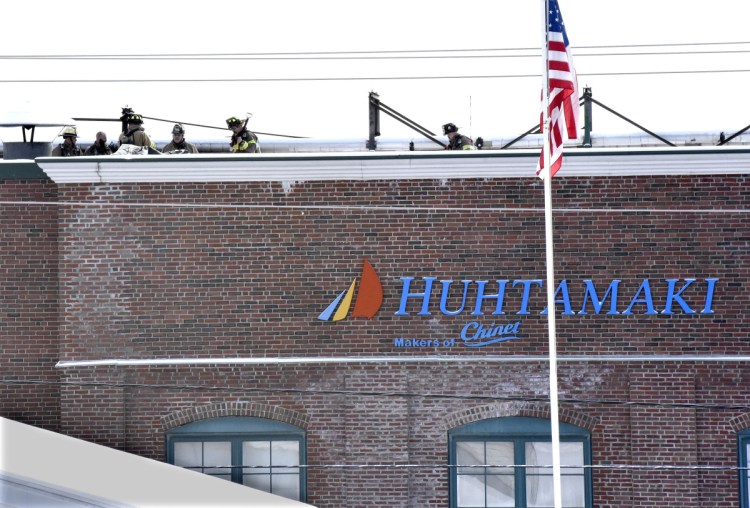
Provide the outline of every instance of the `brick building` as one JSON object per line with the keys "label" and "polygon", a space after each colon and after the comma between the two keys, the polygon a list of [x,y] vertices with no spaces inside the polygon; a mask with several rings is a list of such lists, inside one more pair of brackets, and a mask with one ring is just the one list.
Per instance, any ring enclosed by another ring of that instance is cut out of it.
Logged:
{"label": "brick building", "polygon": [[[387,507],[550,506],[551,469],[550,450],[543,185],[533,174],[537,152],[502,152],[225,156],[41,159],[0,165],[2,244],[0,327],[3,369],[1,415],[151,458],[191,467],[325,507]],[[570,150],[562,173],[553,182],[559,396],[565,505],[579,507],[748,507],[747,461],[750,432],[748,319],[750,150],[745,148]],[[361,300],[374,316],[356,317]]]}

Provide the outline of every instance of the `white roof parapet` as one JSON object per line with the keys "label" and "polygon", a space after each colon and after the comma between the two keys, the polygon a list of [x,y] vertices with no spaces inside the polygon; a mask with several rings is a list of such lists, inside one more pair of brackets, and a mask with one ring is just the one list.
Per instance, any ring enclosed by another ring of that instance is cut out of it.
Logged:
{"label": "white roof parapet", "polygon": [[[452,152],[373,152],[310,154],[219,154],[85,157],[68,158],[56,157],[40,157],[35,161],[54,182],[61,183],[190,182],[244,181],[296,181],[439,179],[536,177],[535,172],[539,154],[537,150],[487,151]],[[672,147],[666,148],[629,148],[613,149],[591,148],[566,148],[563,167],[557,177],[741,174],[750,173],[750,147]]]}

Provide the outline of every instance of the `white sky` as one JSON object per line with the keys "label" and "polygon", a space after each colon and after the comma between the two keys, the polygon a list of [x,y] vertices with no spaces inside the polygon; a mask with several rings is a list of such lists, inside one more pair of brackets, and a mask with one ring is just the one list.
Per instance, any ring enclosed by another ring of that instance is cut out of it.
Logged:
{"label": "white sky", "polygon": [[[542,63],[539,49],[533,50],[530,58],[414,59],[363,60],[211,61],[3,60],[0,78],[0,121],[11,119],[20,111],[31,111],[35,118],[116,117],[126,104],[145,116],[222,126],[227,117],[252,112],[251,130],[326,138],[368,138],[367,92],[375,90],[383,102],[440,135],[441,124],[454,121],[466,134],[488,138],[511,137],[526,131],[538,121]],[[541,48],[541,0],[414,0],[365,2],[358,0],[277,0],[266,2],[190,1],[125,3],[79,0],[72,3],[45,1],[3,2],[0,55],[54,54],[58,55],[200,53],[331,52],[521,48]],[[750,71],[750,45],[644,48],[643,51],[725,51],[703,55],[585,56],[593,52],[630,51],[634,49],[590,49],[585,46],[735,42],[750,41],[746,23],[750,16],[749,0],[704,1],[700,0],[560,0],[581,86],[592,86],[594,98],[659,134],[689,131],[730,134],[750,124],[750,108],[744,85],[750,72],[616,76],[593,76],[603,72],[636,72],[735,69]],[[168,83],[7,83],[12,80],[271,78],[506,75],[531,74],[526,78]],[[633,132],[637,129],[595,106],[594,135]],[[423,138],[381,113],[382,137]],[[79,133],[84,142],[104,127],[111,140],[119,133],[119,124],[78,123]],[[225,139],[225,133],[188,126],[187,140]],[[170,138],[171,124],[147,121],[145,128],[157,140]],[[13,140],[17,130],[0,129],[0,139]]]}

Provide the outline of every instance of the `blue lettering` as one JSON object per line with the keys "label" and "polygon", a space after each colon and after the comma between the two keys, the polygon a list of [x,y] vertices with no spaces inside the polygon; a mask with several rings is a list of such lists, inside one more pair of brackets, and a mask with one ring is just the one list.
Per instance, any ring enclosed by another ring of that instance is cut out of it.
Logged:
{"label": "blue lettering", "polygon": [[677,292],[675,294],[675,286],[679,279],[664,279],[668,284],[668,292],[664,310],[660,313],[671,315],[672,313],[672,305],[675,299],[686,314],[695,314],[695,312],[684,300],[681,295],[696,279],[685,279],[686,284]]}
{"label": "blue lettering", "polygon": [[499,286],[498,293],[493,295],[492,294],[484,295],[484,289],[488,281],[476,281],[477,287],[477,296],[475,308],[471,315],[483,315],[481,309],[484,299],[496,299],[497,301],[493,315],[504,315],[505,313],[502,309],[504,300],[505,290],[508,280],[496,280]]}
{"label": "blue lettering", "polygon": [[406,308],[408,298],[413,297],[417,298],[422,296],[422,308],[418,315],[431,315],[428,310],[431,293],[432,285],[436,278],[434,277],[423,277],[425,284],[425,291],[422,293],[409,293],[410,284],[413,279],[412,277],[400,277],[403,282],[402,292],[399,309],[395,314],[401,316],[408,315]]}
{"label": "blue lettering", "polygon": [[[631,301],[629,307],[621,314],[626,315],[631,315],[632,311],[631,310],[636,303],[645,303],[647,308],[646,314],[657,314],[656,310],[654,309],[650,286],[648,279],[644,279],[641,285]],[[638,299],[642,291],[644,294],[644,299]]]}
{"label": "blue lettering", "polygon": [[[574,315],[570,303],[570,299],[566,280],[562,280],[558,286],[555,292],[554,297],[555,298],[554,302],[555,304],[562,303],[565,309],[562,315]],[[561,292],[563,296],[563,300],[558,300],[556,299]],[[546,307],[540,314],[546,315],[548,311]]]}
{"label": "blue lettering", "polygon": [[705,302],[705,306],[701,312],[701,314],[713,314],[712,305],[713,296],[716,282],[720,279],[706,279],[708,285]]}
{"label": "blue lettering", "polygon": [[441,280],[442,288],[440,309],[443,314],[448,315],[457,315],[463,312],[467,297],[468,287],[472,280],[462,280],[463,286],[464,284],[461,306],[457,311],[451,311],[447,310],[447,301],[449,293],[449,288],[453,281],[451,280]]}
{"label": "blue lettering", "polygon": [[535,280],[518,280],[514,281],[513,286],[514,288],[519,283],[523,285],[523,292],[521,308],[517,314],[522,315],[528,315],[528,303],[532,284],[537,285],[541,288],[543,283],[542,280],[537,279]]}
{"label": "blue lettering", "polygon": [[598,315],[607,297],[611,295],[610,305],[610,309],[606,314],[616,314],[620,313],[616,309],[618,291],[618,287],[621,280],[614,279],[610,284],[602,299],[600,301],[592,280],[583,280],[586,285],[586,289],[581,310],[578,314],[587,314],[586,309],[586,302],[590,299],[596,314]]}
{"label": "blue lettering", "polygon": [[516,335],[521,322],[511,323],[504,325],[496,325],[493,323],[487,327],[474,321],[466,324],[461,331],[460,336],[466,346],[473,347],[483,346],[499,342],[518,339]]}

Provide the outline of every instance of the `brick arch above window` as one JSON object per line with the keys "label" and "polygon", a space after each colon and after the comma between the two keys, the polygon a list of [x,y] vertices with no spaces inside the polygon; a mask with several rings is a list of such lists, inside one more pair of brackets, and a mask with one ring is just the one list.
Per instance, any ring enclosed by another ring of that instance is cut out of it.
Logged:
{"label": "brick arch above window", "polygon": [[172,412],[161,418],[162,430],[169,430],[190,423],[202,420],[230,416],[240,416],[264,418],[291,424],[301,429],[306,430],[309,424],[309,417],[299,412],[282,407],[250,402],[227,402],[196,406],[190,408]]}
{"label": "brick arch above window", "polygon": [[730,419],[729,423],[734,431],[737,432],[747,429],[750,429],[750,412],[745,412]]}
{"label": "brick arch above window", "polygon": [[[449,430],[459,426],[487,419],[494,418],[517,416],[538,418],[550,420],[551,416],[549,404],[543,403],[515,402],[500,402],[467,409],[451,414],[444,420],[445,430]],[[598,423],[598,418],[567,408],[561,408],[558,413],[560,422],[572,424],[592,432]]]}

